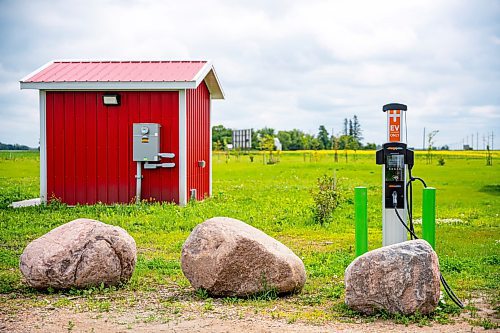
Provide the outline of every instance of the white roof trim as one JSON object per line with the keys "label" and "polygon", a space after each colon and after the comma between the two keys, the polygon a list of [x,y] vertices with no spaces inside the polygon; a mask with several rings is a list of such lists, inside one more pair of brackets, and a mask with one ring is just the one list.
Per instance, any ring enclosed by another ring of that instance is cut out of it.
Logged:
{"label": "white roof trim", "polygon": [[46,68],[53,64],[56,61],[49,61],[49,62],[45,64],[29,74],[24,77],[19,81],[22,82],[23,82],[34,76],[45,69]]}
{"label": "white roof trim", "polygon": [[168,90],[191,89],[195,89],[197,85],[195,81],[164,82],[107,82],[100,81],[96,82],[20,82],[20,88],[23,89],[57,90]]}
{"label": "white roof trim", "polygon": [[217,83],[217,85],[220,91],[220,95],[221,95],[219,99],[225,99],[225,95],[219,80],[214,68],[212,66],[212,72],[214,76]]}
{"label": "white roof trim", "polygon": [[213,67],[211,61],[207,61],[200,71],[198,71],[198,72],[192,80],[196,82],[196,86],[198,86],[201,82],[207,75]]}
{"label": "white roof trim", "polygon": [[206,80],[208,75],[212,72],[215,79],[215,82],[217,86],[215,91],[211,91],[214,89],[213,85],[209,85],[208,82],[206,82],[212,96],[212,98],[217,99],[225,99],[224,93],[221,86],[218,78],[214,69],[212,61],[208,60],[206,63],[193,79],[196,83],[196,88],[202,81]]}

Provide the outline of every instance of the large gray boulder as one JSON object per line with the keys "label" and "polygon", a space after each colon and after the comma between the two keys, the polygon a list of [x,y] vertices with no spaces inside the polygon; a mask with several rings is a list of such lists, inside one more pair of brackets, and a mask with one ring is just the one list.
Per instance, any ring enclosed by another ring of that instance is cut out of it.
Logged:
{"label": "large gray boulder", "polygon": [[202,288],[207,290],[213,296],[247,296],[273,288],[279,293],[287,293],[300,291],[307,279],[303,262],[286,246],[259,230],[245,223],[235,219],[224,217],[215,217],[196,226],[182,247],[181,263],[182,271],[195,289]]}
{"label": "large gray boulder", "polygon": [[355,259],[347,268],[345,272],[345,302],[351,309],[367,314],[371,314],[377,310],[384,310],[391,313],[411,314],[417,312],[424,314],[434,311],[438,304],[440,293],[440,278],[438,258],[429,243],[423,240],[412,240],[373,250]]}
{"label": "large gray boulder", "polygon": [[56,228],[27,245],[20,258],[20,269],[27,283],[34,288],[46,288],[50,287],[60,289],[75,287],[84,287],[100,285],[102,282],[106,285],[115,285],[129,280],[134,270],[136,262],[136,245],[134,239],[122,228],[105,224],[99,221],[87,219],[77,219]]}

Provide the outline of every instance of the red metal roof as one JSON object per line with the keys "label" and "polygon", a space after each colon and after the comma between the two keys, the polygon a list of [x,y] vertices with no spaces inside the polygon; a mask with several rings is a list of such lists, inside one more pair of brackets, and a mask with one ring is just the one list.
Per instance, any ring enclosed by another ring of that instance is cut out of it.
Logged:
{"label": "red metal roof", "polygon": [[193,81],[197,75],[207,63],[206,61],[56,61],[25,79],[21,82],[45,83],[54,82],[178,82]]}

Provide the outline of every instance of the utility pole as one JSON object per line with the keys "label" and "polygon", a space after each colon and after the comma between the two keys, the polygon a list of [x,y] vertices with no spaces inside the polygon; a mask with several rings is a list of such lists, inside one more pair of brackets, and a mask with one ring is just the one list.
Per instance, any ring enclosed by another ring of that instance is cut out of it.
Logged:
{"label": "utility pole", "polygon": [[478,141],[478,132],[476,132],[476,150],[479,150]]}
{"label": "utility pole", "polygon": [[424,126],[423,133],[423,143],[422,150],[425,151],[425,135],[426,129]]}

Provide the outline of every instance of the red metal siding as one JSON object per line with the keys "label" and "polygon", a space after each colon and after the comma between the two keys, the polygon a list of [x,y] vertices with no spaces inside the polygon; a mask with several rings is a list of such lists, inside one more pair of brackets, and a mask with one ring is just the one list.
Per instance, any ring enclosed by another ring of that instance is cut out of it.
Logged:
{"label": "red metal siding", "polygon": [[[196,90],[188,90],[186,95],[187,109],[187,192],[189,197],[191,189],[197,189],[197,200],[201,200],[209,196],[210,166],[209,167],[210,159],[210,94],[205,83],[203,81]],[[198,161],[202,161],[203,159],[206,163],[204,169],[198,165]]]}
{"label": "red metal siding", "polygon": [[[103,106],[102,99],[103,92],[46,92],[47,146],[47,194],[50,199],[57,198],[68,204],[92,204],[100,201],[104,203],[127,203],[134,199],[136,189],[135,185],[136,163],[132,161],[132,123],[137,122],[152,122],[161,124],[161,140],[160,147],[162,152],[172,152],[177,155],[173,160],[178,166],[178,147],[179,143],[178,116],[179,101],[178,92],[163,92],[157,91],[133,92],[121,92],[121,106]],[[177,167],[170,169],[143,170],[143,186],[142,193],[144,199],[159,201],[178,201],[179,171]]]}

